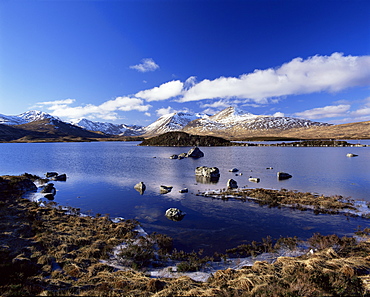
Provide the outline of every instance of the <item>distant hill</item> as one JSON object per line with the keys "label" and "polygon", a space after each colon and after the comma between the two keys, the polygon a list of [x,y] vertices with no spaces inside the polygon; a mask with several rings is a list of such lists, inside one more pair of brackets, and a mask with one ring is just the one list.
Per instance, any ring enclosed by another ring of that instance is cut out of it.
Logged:
{"label": "distant hill", "polygon": [[89,131],[61,121],[54,118],[55,119],[48,119],[38,120],[23,124],[17,125],[6,125],[0,124],[0,141],[22,141],[26,142],[37,141],[79,141],[91,139],[96,139],[107,138],[107,136]]}
{"label": "distant hill", "polygon": [[56,119],[45,119],[31,122],[26,124],[19,125],[13,126],[15,127],[30,131],[37,132],[45,133],[47,135],[51,137],[63,137],[67,136],[82,137],[86,137],[101,138],[106,137],[105,135],[88,131],[82,128],[64,122]]}
{"label": "distant hill", "polygon": [[370,121],[363,122],[359,122],[343,124],[329,126],[327,127],[311,127],[307,129],[294,129],[289,131],[285,134],[287,137],[313,139],[370,139]]}
{"label": "distant hill", "polygon": [[14,127],[2,124],[0,124],[0,141],[4,142],[15,140],[24,137],[29,134],[29,132],[21,129],[15,128]]}
{"label": "distant hill", "polygon": [[191,135],[187,133],[183,132],[168,132],[161,135],[146,139],[139,145],[144,146],[227,146],[231,145],[231,142],[222,138],[218,137],[209,136]]}

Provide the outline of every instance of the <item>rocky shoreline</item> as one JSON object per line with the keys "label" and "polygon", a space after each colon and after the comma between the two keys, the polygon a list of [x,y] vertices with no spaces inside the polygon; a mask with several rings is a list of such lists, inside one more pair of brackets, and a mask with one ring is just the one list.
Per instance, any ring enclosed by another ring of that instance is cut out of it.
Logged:
{"label": "rocky shoreline", "polygon": [[[223,254],[216,258],[202,257],[201,252],[187,253],[171,250],[172,243],[171,239],[163,235],[156,234],[141,236],[138,230],[139,223],[132,220],[120,220],[114,221],[108,216],[82,216],[78,209],[61,207],[54,202],[37,203],[21,197],[23,193],[35,190],[33,182],[37,177],[29,174],[20,176],[4,176],[0,178],[0,228],[1,232],[0,255],[0,292],[2,296],[16,295],[21,296],[49,295],[80,296],[220,296],[267,296],[273,292],[277,296],[289,295],[294,296],[363,296],[370,293],[370,256],[369,228],[357,233],[359,237],[344,237],[316,235],[308,241],[313,251],[297,257],[279,257],[271,263],[258,258],[251,264],[246,263],[237,267],[218,270],[203,283],[177,273],[181,271],[200,270],[208,263],[227,261]],[[254,256],[283,247],[295,248],[296,244],[295,239],[283,239],[274,243],[267,237],[262,243],[255,242],[229,250],[228,253],[240,256]],[[145,267],[162,265],[168,258],[169,253],[178,263],[176,273],[165,274],[162,278],[145,272]],[[125,248],[119,249],[118,254],[125,269],[119,269],[109,263],[115,248],[125,242]]]}
{"label": "rocky shoreline", "polygon": [[353,199],[345,199],[344,197],[336,195],[330,196],[321,195],[309,193],[305,193],[284,189],[278,190],[274,189],[254,188],[235,188],[237,189],[227,188],[229,189],[213,190],[198,193],[199,196],[221,199],[223,200],[234,199],[242,201],[252,201],[262,205],[266,205],[270,207],[288,207],[303,211],[310,210],[314,211],[315,214],[343,214],[349,216],[360,216],[364,218],[370,219],[370,203],[362,203],[362,201],[357,201]]}

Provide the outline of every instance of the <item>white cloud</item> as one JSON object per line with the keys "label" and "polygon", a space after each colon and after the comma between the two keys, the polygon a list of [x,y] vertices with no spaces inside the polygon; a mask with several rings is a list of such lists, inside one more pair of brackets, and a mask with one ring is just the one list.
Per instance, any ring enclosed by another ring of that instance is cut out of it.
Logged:
{"label": "white cloud", "polygon": [[201,104],[202,109],[203,108],[216,108],[221,109],[226,108],[232,105],[232,103],[228,100],[218,100],[220,101],[211,102],[213,103]]}
{"label": "white cloud", "polygon": [[272,115],[275,117],[283,117],[286,115],[284,113],[280,112],[276,112]]}
{"label": "white cloud", "polygon": [[183,86],[182,82],[178,80],[174,81],[171,81],[163,84],[158,87],[155,87],[151,89],[145,90],[138,92],[135,96],[146,100],[147,101],[155,101],[166,100],[172,97],[175,97],[181,94]]}
{"label": "white cloud", "polygon": [[317,108],[312,109],[301,112],[299,112],[295,113],[295,117],[296,116],[308,119],[315,119],[328,118],[346,116],[350,108],[350,105],[335,105],[333,106],[328,106]]}
{"label": "white cloud", "polygon": [[196,83],[196,76],[192,76],[190,77],[185,81],[184,86],[184,90],[187,90],[193,87]]}
{"label": "white cloud", "polygon": [[165,115],[176,112],[172,107],[168,106],[167,108],[161,108],[156,110],[157,117],[158,115],[159,117]]}
{"label": "white cloud", "polygon": [[181,112],[186,113],[192,113],[192,111],[187,108],[186,107],[179,110],[177,109],[175,109],[170,106],[166,107],[168,108],[160,108],[156,110],[156,112],[157,116],[161,116],[173,113],[177,113]]}
{"label": "white cloud", "polygon": [[159,69],[159,65],[156,64],[153,59],[149,58],[148,58],[140,60],[143,63],[135,65],[129,67],[132,69],[134,69],[140,72],[145,72],[154,71],[158,69]]}
{"label": "white cloud", "polygon": [[95,119],[97,118],[107,120],[115,120],[120,119],[116,111],[130,111],[135,110],[145,112],[152,106],[150,105],[145,105],[143,100],[138,98],[132,97],[118,97],[114,99],[106,101],[99,105],[88,104],[86,105],[73,107],[68,105],[76,101],[73,99],[69,101],[65,100],[46,102],[42,102],[36,103],[40,106],[46,106],[47,109],[52,111],[51,114],[60,117],[70,119],[76,119],[84,117],[84,118]]}
{"label": "white cloud", "polygon": [[40,102],[36,104],[43,105],[58,105],[71,104],[75,102],[75,99],[65,99],[63,100],[58,100],[50,101]]}
{"label": "white cloud", "polygon": [[363,118],[366,117],[368,121],[370,117],[370,97],[369,97],[362,101],[366,103],[358,109],[352,112],[351,111],[351,115],[356,116]]}
{"label": "white cloud", "polygon": [[220,98],[243,98],[261,104],[268,103],[267,99],[296,94],[305,94],[323,91],[333,92],[337,92],[347,88],[370,84],[370,56],[345,56],[340,53],[334,53],[330,56],[320,56],[316,55],[305,60],[301,58],[296,58],[276,69],[256,70],[252,73],[242,75],[238,77],[222,77],[212,80],[206,79],[196,84],[184,93],[184,96],[178,101],[183,102]]}

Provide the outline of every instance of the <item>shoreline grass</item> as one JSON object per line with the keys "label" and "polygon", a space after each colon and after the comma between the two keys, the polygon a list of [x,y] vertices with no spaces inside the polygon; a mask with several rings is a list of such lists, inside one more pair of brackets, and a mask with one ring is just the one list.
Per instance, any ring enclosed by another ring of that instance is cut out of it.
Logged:
{"label": "shoreline grass", "polygon": [[369,211],[362,214],[356,204],[356,200],[337,195],[328,196],[315,194],[308,192],[300,192],[293,190],[282,189],[248,188],[239,188],[237,189],[229,189],[211,190],[197,193],[198,196],[208,197],[225,200],[232,199],[243,201],[252,201],[261,205],[265,205],[271,207],[287,207],[303,211],[311,210],[316,214],[343,214],[349,216],[361,216],[364,218],[370,218],[370,211],[369,204],[367,204]]}
{"label": "shoreline grass", "polygon": [[[1,232],[0,253],[0,295],[6,296],[192,296],[360,296],[370,293],[369,279],[370,265],[370,244],[369,240],[370,228],[358,232],[364,239],[359,241],[352,237],[323,236],[317,233],[311,240],[311,245],[315,252],[294,258],[288,257],[280,257],[272,264],[258,261],[251,266],[246,266],[236,270],[231,268],[217,271],[207,282],[197,282],[185,276],[176,279],[148,277],[145,273],[132,269],[120,270],[100,260],[109,258],[115,247],[123,242],[132,242],[140,238],[135,230],[139,223],[132,220],[123,220],[115,223],[107,216],[98,216],[93,217],[81,216],[78,209],[62,207],[53,202],[43,205],[20,197],[22,193],[32,189],[31,179],[36,178],[30,174],[17,177],[0,177],[0,228]],[[145,239],[148,245],[137,245],[134,249],[141,246],[144,250],[142,254],[126,252],[125,259],[131,261],[142,261],[153,256],[160,248],[164,258],[171,250],[171,239],[158,234],[154,234]],[[171,251],[180,260],[183,259],[183,269],[187,270],[189,265],[196,265],[209,260],[198,253],[184,253],[180,251]],[[267,239],[256,246],[261,251],[268,251],[272,246],[271,241]],[[281,240],[280,245],[294,246],[295,240]],[[241,247],[233,252],[237,253],[246,252]]]}

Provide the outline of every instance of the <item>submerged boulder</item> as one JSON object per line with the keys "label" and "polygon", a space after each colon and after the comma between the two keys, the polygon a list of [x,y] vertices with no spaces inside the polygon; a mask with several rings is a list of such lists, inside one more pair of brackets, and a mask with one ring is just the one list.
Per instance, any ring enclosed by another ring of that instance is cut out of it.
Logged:
{"label": "submerged boulder", "polygon": [[188,193],[188,189],[186,188],[182,188],[184,189],[179,190],[179,193]]}
{"label": "submerged boulder", "polygon": [[230,172],[236,172],[240,171],[236,168],[233,168],[228,171]]}
{"label": "submerged boulder", "polygon": [[140,182],[134,186],[134,189],[140,193],[142,196],[146,188],[146,184],[145,186],[144,182]]}
{"label": "submerged boulder", "polygon": [[177,208],[170,208],[166,210],[165,215],[168,219],[175,221],[181,221],[184,217],[186,214],[186,213]]}
{"label": "submerged boulder", "polygon": [[195,148],[190,149],[187,154],[187,157],[197,158],[204,157],[204,153],[197,147],[193,147]]}
{"label": "submerged boulder", "polygon": [[231,179],[230,178],[227,182],[227,188],[229,189],[238,188],[237,182],[235,180]]}

